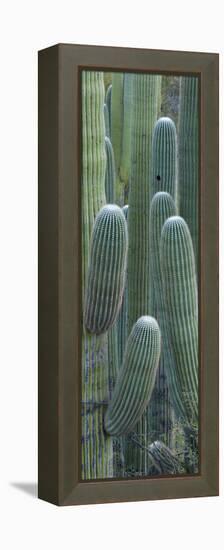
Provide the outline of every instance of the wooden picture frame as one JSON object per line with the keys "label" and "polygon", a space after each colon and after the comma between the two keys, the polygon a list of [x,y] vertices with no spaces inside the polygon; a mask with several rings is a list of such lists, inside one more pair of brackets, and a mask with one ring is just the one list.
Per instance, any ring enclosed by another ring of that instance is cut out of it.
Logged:
{"label": "wooden picture frame", "polygon": [[[39,51],[39,375],[38,379],[39,395],[38,407],[39,439],[38,463],[39,467],[38,493],[40,498],[58,505],[69,505],[208,496],[218,495],[218,156],[218,54],[61,44]],[[80,199],[80,165],[81,151],[80,130],[81,118],[80,71],[84,68],[104,70],[185,74],[198,75],[200,79],[200,268],[199,285],[200,331],[200,473],[196,475],[133,479],[80,481],[80,415],[79,411],[81,378],[80,366],[81,356],[81,244]]]}

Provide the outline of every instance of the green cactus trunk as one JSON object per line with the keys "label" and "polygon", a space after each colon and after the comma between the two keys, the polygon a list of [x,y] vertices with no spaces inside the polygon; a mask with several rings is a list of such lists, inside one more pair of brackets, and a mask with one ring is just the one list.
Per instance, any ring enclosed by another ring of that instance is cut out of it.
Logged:
{"label": "green cactus trunk", "polygon": [[126,274],[126,266],[128,241],[127,224],[123,213],[119,206],[107,204],[101,209],[96,218],[92,234],[90,256],[86,289],[86,294],[84,316],[85,327],[90,332],[96,334],[101,334],[105,332],[113,325],[117,318],[122,303]]}
{"label": "green cactus trunk", "polygon": [[[155,318],[159,320],[158,314],[160,309],[162,286],[161,270],[159,268],[159,248],[162,228],[166,218],[177,213],[175,206],[177,199],[177,141],[176,128],[174,123],[169,117],[162,117],[157,120],[153,133],[152,152],[152,180],[151,193],[154,198],[158,192],[159,200],[155,202],[157,207],[150,210],[150,229],[149,233],[150,243],[150,286],[151,290],[150,307],[150,312]],[[172,432],[172,427],[175,420],[174,412],[172,407],[164,361],[166,359],[162,353],[154,390],[150,403],[149,412],[150,433],[153,440],[161,440],[167,445],[173,447],[174,442]]]}
{"label": "green cactus trunk", "polygon": [[199,202],[198,198],[199,192],[199,106],[198,83],[198,77],[181,77],[180,96],[179,133],[179,187],[180,209],[180,214],[185,220],[189,227],[193,243],[195,255],[196,267],[198,267],[198,206]]}
{"label": "green cactus trunk", "polygon": [[161,344],[160,331],[156,320],[148,316],[142,316],[135,324],[128,338],[122,367],[119,372],[112,398],[106,412],[104,422],[105,429],[107,433],[117,436],[131,432],[142,415],[148,403],[154,386],[157,367],[159,360]]}
{"label": "green cactus trunk", "polygon": [[198,304],[197,285],[194,254],[192,242],[188,226],[181,217],[175,216],[168,219],[163,226],[161,238],[161,262],[163,282],[163,293],[165,320],[167,326],[169,337],[173,351],[174,365],[176,376],[177,390],[184,407],[185,416],[189,425],[192,429],[197,431],[198,421]]}
{"label": "green cactus trunk", "polygon": [[111,140],[113,148],[114,154],[116,172],[115,199],[115,203],[119,205],[119,206],[123,206],[124,202],[124,191],[122,182],[120,176],[120,171],[122,148],[123,120],[123,93],[124,77],[123,73],[113,73],[112,80],[111,110]]}
{"label": "green cactus trunk", "polygon": [[150,308],[150,281],[149,266],[150,262],[149,255],[149,232],[150,190],[152,154],[152,135],[154,126],[156,121],[158,97],[160,93],[161,78],[154,75],[144,75],[133,75],[134,81],[133,85],[134,103],[133,125],[132,132],[133,136],[132,157],[132,168],[129,195],[129,206],[128,221],[129,239],[128,262],[128,327],[129,333],[136,320],[143,314],[149,314]]}
{"label": "green cactus trunk", "polygon": [[110,139],[107,137],[105,137],[105,144],[107,161],[106,165],[105,184],[106,201],[111,204],[114,203],[114,191],[116,180],[116,174],[114,157],[113,148]]}
{"label": "green cactus trunk", "polygon": [[123,89],[123,124],[122,141],[121,160],[119,172],[122,183],[124,199],[123,198],[124,203],[127,201],[128,197],[131,166],[132,142],[132,131],[133,109],[133,74],[127,73],[124,74]]}
{"label": "green cactus trunk", "polygon": [[[161,76],[136,74],[133,77],[133,107],[132,130],[132,157],[129,196],[128,228],[129,232],[128,267],[128,333],[130,333],[133,325],[140,316],[150,314],[150,278],[149,235],[149,216],[151,192],[150,187],[152,172],[152,135],[158,112],[161,88]],[[147,474],[149,464],[147,452],[143,452],[131,442],[127,440],[125,454],[128,469],[134,467],[142,476]],[[135,430],[138,438],[142,439],[150,439],[149,432],[147,410],[143,415]]]}
{"label": "green cactus trunk", "polygon": [[[97,336],[88,334],[83,326],[82,351],[82,407],[81,411],[82,419],[82,479],[89,479],[109,477],[113,477],[113,440],[105,434],[103,427],[103,413],[109,399],[108,343],[107,334]],[[88,71],[83,71],[82,76],[82,299],[84,308],[84,299],[90,248],[91,233],[96,215],[106,201],[104,184],[105,180],[106,157],[104,139],[104,117],[103,113],[104,91],[103,73]]]}

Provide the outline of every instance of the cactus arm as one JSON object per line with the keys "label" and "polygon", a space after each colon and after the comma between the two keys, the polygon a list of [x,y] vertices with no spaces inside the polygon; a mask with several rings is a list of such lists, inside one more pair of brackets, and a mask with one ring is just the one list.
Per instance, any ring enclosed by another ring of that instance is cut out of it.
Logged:
{"label": "cactus arm", "polygon": [[106,432],[113,435],[120,435],[128,433],[133,429],[138,421],[141,417],[150,399],[153,388],[160,355],[160,331],[157,322],[152,317],[146,316],[142,316],[135,324],[127,341],[123,364],[118,376],[111,401],[110,402],[105,416],[104,423]]}
{"label": "cactus arm", "polygon": [[95,221],[92,237],[86,294],[84,317],[85,327],[90,333],[100,334],[109,329],[114,323],[118,315],[121,306],[125,282],[126,272],[128,238],[126,221],[122,210],[116,205],[105,205],[98,214]]}
{"label": "cactus arm", "polygon": [[160,117],[157,122],[154,129],[153,134],[152,171],[152,198],[156,192],[163,191],[169,193],[173,198],[174,202],[177,203],[177,136],[175,124],[169,117]]}
{"label": "cactus arm", "polygon": [[175,216],[170,218],[166,221],[162,230],[161,241],[161,260],[163,279],[163,291],[165,307],[165,317],[173,349],[179,387],[179,392],[184,405],[187,417],[190,425],[198,422],[198,301],[195,262],[192,242],[188,226],[184,220],[180,216]]}

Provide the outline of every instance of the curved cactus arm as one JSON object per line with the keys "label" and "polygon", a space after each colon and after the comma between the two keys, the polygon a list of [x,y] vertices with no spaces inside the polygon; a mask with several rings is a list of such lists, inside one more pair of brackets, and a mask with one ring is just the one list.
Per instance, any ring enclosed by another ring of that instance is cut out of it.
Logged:
{"label": "curved cactus arm", "polygon": [[163,288],[165,308],[165,317],[173,350],[179,391],[186,413],[189,423],[191,424],[198,421],[198,303],[197,284],[193,246],[189,229],[185,221],[180,216],[173,216],[166,221],[162,230],[161,241],[161,259],[163,282]]}
{"label": "curved cactus arm", "polygon": [[196,268],[198,261],[198,225],[199,181],[199,107],[198,84],[198,77],[181,77],[180,96],[179,133],[179,175],[180,215],[184,218],[189,227],[193,243],[196,261]]}
{"label": "curved cactus arm", "polygon": [[111,205],[107,204],[101,209],[96,218],[93,230],[86,292],[84,319],[85,326],[88,331],[95,334],[100,334],[108,330],[114,323],[118,315],[121,306],[125,282],[128,240],[127,225],[123,211],[116,205]]}
{"label": "curved cactus arm", "polygon": [[106,135],[105,140],[105,145],[107,161],[106,167],[105,182],[105,190],[107,203],[113,204],[114,200],[114,191],[116,179],[116,174],[114,157],[113,148],[110,140]]}
{"label": "curved cactus arm", "polygon": [[177,204],[177,136],[175,124],[169,117],[162,117],[157,120],[153,133],[152,172],[152,198],[156,192],[163,191],[169,193]]}
{"label": "curved cactus arm", "polygon": [[154,318],[147,316],[142,316],[134,325],[127,342],[123,364],[118,376],[111,401],[109,404],[104,420],[104,424],[106,432],[112,435],[120,435],[129,433],[135,426],[138,421],[141,417],[150,399],[154,385],[160,354],[161,342],[159,326]]}

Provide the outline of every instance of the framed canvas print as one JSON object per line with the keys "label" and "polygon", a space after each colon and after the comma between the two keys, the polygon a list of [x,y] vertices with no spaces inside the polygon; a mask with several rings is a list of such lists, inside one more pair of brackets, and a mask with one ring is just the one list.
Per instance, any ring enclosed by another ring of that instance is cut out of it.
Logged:
{"label": "framed canvas print", "polygon": [[63,505],[218,495],[218,54],[118,48],[59,44],[39,52],[39,497],[55,504]]}

